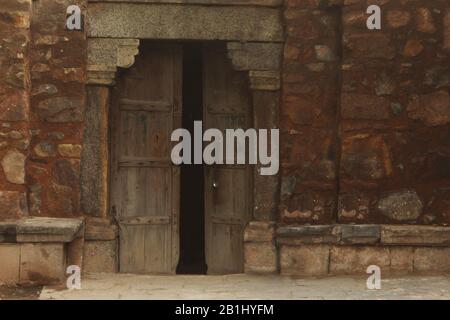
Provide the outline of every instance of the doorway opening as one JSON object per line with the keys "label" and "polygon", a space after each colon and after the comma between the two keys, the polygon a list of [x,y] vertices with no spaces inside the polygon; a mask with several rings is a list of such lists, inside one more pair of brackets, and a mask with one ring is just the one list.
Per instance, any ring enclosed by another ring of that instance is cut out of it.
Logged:
{"label": "doorway opening", "polygon": [[[205,214],[204,165],[192,165],[181,165],[180,216],[180,252],[179,263],[177,267],[177,274],[206,274],[207,269],[205,255]],[[202,44],[198,43],[187,43],[183,45],[183,98],[182,127],[190,132],[192,137],[194,133],[194,121],[203,121],[203,71]]]}

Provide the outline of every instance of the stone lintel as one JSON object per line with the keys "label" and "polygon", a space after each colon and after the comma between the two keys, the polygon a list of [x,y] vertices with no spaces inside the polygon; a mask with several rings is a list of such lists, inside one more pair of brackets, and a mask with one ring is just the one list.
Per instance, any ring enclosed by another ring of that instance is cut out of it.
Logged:
{"label": "stone lintel", "polygon": [[278,8],[241,6],[206,6],[186,4],[167,4],[105,3],[93,3],[88,6],[87,23],[88,36],[98,38],[122,38],[174,40],[212,40],[235,41],[273,42],[284,42],[284,37],[280,11]]}
{"label": "stone lintel", "polygon": [[[132,3],[144,3],[148,4],[153,3],[162,4],[160,3],[175,4],[197,4],[218,5],[222,5],[231,6],[235,5],[244,6],[256,6],[275,7],[283,5],[283,0],[127,0],[127,2]],[[88,2],[109,2],[113,3],[124,2],[124,0],[88,0]]]}

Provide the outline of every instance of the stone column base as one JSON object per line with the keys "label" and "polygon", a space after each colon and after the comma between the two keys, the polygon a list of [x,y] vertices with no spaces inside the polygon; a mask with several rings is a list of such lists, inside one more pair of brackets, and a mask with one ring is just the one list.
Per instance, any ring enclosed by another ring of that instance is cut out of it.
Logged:
{"label": "stone column base", "polygon": [[274,239],[275,239],[275,222],[265,222],[251,221],[247,227],[244,234],[244,267],[245,273],[270,274],[277,273],[278,269],[277,256],[277,251]]}

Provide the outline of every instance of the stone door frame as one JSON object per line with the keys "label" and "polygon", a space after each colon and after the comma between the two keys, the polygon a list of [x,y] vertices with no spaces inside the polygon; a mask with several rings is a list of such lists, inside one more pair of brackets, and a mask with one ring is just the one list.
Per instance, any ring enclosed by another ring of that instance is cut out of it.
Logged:
{"label": "stone door frame", "polygon": [[[281,21],[281,8],[251,6],[248,14],[252,14],[236,28],[224,28],[220,25],[228,20],[218,21],[218,28],[212,26],[199,36],[197,31],[202,29],[202,25],[194,26],[192,31],[176,33],[168,29],[142,36],[137,32],[136,37],[123,38],[122,30],[116,35],[110,30],[117,21],[108,14],[114,13],[120,16],[133,4],[119,4],[113,3],[90,3],[88,9],[88,55],[87,78],[87,102],[85,140],[84,158],[92,162],[86,166],[93,166],[82,179],[86,188],[82,191],[85,197],[91,197],[90,202],[93,210],[102,218],[114,218],[109,207],[109,106],[110,88],[114,86],[118,68],[129,68],[134,64],[135,56],[139,54],[139,45],[141,40],[170,40],[221,41],[226,43],[227,54],[235,71],[246,71],[249,79],[249,92],[253,105],[253,121],[255,129],[267,129],[278,128],[280,101],[280,76],[284,43]],[[280,174],[272,176],[260,176],[258,165],[254,166],[253,181],[253,205],[251,226],[259,225],[272,226],[277,217]],[[225,14],[242,9],[243,5],[229,6],[199,6],[187,4],[178,4],[187,8],[186,16],[199,9],[198,15],[207,15],[209,11],[217,18],[223,9]],[[148,9],[150,15],[164,13],[164,4],[153,4],[148,0],[139,8]],[[252,29],[265,14],[269,14],[269,30],[263,30],[259,33],[251,33]],[[129,33],[140,29],[140,19],[131,19],[124,33]],[[205,22],[188,16],[180,19],[200,24]],[[169,13],[162,18],[170,26],[170,17],[181,17]],[[272,6],[277,0],[256,1],[252,3],[262,2]],[[173,10],[173,4],[167,6],[167,10]],[[97,9],[97,5],[102,6],[102,10]],[[95,172],[94,178],[89,172]],[[221,1],[210,1],[215,4]],[[240,36],[240,29],[244,30]]]}

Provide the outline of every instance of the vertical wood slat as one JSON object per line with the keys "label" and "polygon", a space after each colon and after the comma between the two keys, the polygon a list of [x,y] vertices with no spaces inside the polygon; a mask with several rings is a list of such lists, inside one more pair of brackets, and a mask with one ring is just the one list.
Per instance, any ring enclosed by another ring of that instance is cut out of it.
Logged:
{"label": "vertical wood slat", "polygon": [[120,230],[120,271],[125,272],[162,274],[174,273],[178,261],[179,177],[179,169],[173,166],[169,160],[171,147],[170,136],[173,130],[181,125],[181,90],[182,54],[181,47],[175,45],[144,43],[140,49],[141,53],[133,67],[125,71],[114,92],[111,134],[112,145],[111,178],[111,206],[116,209]]}
{"label": "vertical wood slat", "polygon": [[[243,272],[243,231],[250,218],[251,202],[251,178],[249,166],[207,166],[205,174],[205,234],[206,256],[208,268],[208,274],[226,274]],[[204,64],[204,116],[205,128],[219,128],[222,132],[226,129],[248,128],[251,124],[251,110],[249,98],[247,80],[244,73],[233,71],[222,46],[206,45],[203,52]],[[215,180],[218,184],[218,188],[211,188]]]}

